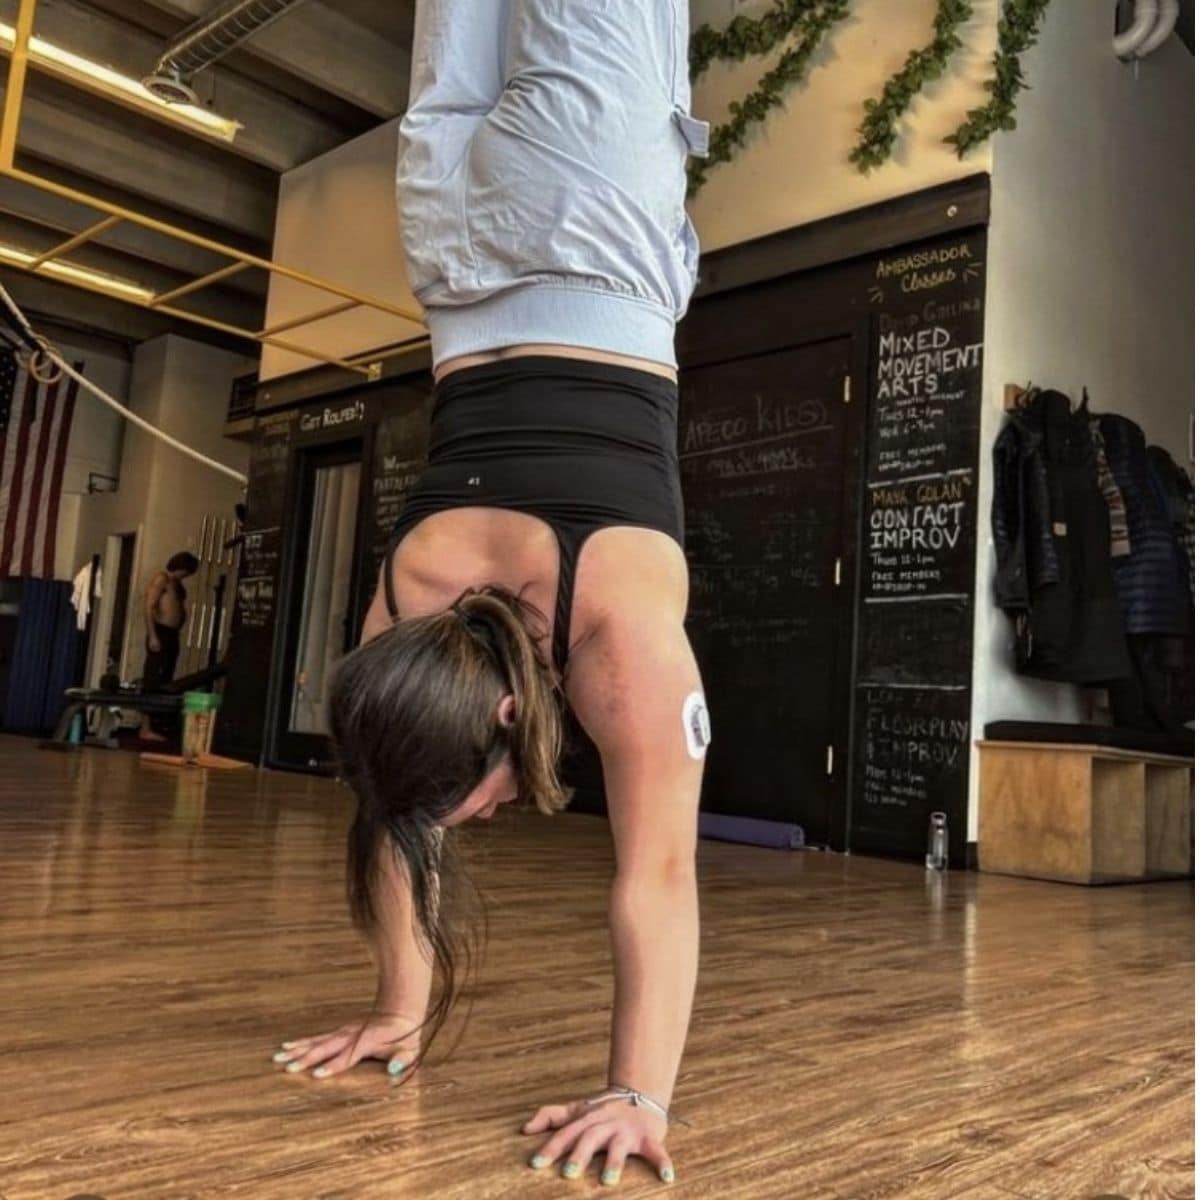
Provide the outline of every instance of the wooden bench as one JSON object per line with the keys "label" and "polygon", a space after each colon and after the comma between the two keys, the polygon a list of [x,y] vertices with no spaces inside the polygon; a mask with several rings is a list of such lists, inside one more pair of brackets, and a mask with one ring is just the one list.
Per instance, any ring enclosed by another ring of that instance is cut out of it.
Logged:
{"label": "wooden bench", "polygon": [[978,854],[980,871],[1083,884],[1115,883],[1186,877],[1193,872],[1193,759],[1090,744],[1000,741],[978,741],[980,759]]}

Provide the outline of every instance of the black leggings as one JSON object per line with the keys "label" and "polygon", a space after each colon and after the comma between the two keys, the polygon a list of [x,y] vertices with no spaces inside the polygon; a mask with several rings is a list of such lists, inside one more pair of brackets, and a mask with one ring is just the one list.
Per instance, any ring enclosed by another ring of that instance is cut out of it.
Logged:
{"label": "black leggings", "polygon": [[164,625],[156,621],[153,626],[161,649],[157,651],[150,650],[147,637],[147,648],[142,679],[142,691],[147,693],[160,691],[173,681],[179,655],[181,638],[180,629]]}
{"label": "black leggings", "polygon": [[391,575],[391,554],[406,534],[429,515],[460,507],[486,507],[525,512],[541,519],[553,529],[559,544],[560,560],[553,646],[555,666],[566,671],[575,574],[582,546],[593,532],[611,526],[643,527],[665,533],[682,546],[684,526],[677,454],[677,388],[668,379],[632,368],[553,356],[524,356],[456,370],[436,388],[428,465],[409,496],[394,530],[384,568],[385,594],[390,615],[398,616]]}

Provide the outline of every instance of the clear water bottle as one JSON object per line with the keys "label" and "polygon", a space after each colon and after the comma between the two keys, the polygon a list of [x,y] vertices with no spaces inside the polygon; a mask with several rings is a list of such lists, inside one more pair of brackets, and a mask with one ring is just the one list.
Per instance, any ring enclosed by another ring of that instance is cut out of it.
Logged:
{"label": "clear water bottle", "polygon": [[948,866],[948,830],[947,815],[943,812],[933,812],[930,817],[926,859],[925,861],[927,870],[936,871],[945,871]]}

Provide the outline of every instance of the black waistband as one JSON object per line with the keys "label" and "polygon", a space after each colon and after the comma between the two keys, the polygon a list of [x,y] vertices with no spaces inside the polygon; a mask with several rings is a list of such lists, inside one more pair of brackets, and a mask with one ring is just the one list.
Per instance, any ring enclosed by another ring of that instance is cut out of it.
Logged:
{"label": "black waistband", "polygon": [[658,374],[626,366],[570,357],[546,355],[522,355],[461,368],[442,378],[434,387],[435,409],[446,401],[487,389],[523,382],[560,380],[563,384],[590,383],[661,398],[667,402],[674,403],[678,390],[674,382]]}
{"label": "black waistband", "polygon": [[455,372],[437,388],[431,424],[428,457],[430,464],[519,458],[582,449],[590,451],[674,456],[678,402],[677,386],[659,376],[625,367],[563,358],[531,356],[478,365]]}

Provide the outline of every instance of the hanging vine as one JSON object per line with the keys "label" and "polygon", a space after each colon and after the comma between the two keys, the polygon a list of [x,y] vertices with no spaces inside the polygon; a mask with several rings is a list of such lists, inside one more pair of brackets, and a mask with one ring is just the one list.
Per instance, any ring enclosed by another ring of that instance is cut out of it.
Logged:
{"label": "hanging vine", "polygon": [[1000,18],[998,48],[993,60],[994,75],[984,87],[991,97],[986,105],[970,111],[958,129],[943,141],[954,146],[960,160],[998,131],[1010,131],[1016,128],[1015,113],[1018,92],[1026,87],[1018,57],[1036,43],[1039,25],[1051,0],[1005,0]]}
{"label": "hanging vine", "polygon": [[777,0],[771,9],[758,19],[739,15],[724,29],[718,31],[708,24],[702,25],[692,34],[689,49],[689,74],[693,84],[714,61],[742,61],[751,54],[761,56],[771,52],[815,10],[824,6],[824,0]]}
{"label": "hanging vine", "polygon": [[880,166],[890,158],[898,135],[899,122],[915,96],[924,86],[935,81],[943,75],[952,56],[963,44],[958,31],[973,13],[973,0],[939,0],[934,22],[934,37],[926,47],[911,51],[902,68],[885,85],[879,99],[869,99],[864,102],[866,114],[859,127],[860,141],[850,154],[850,159],[863,174]]}
{"label": "hanging vine", "polygon": [[[689,49],[689,74],[693,84],[715,61],[744,61],[747,57],[767,55],[794,37],[795,41],[746,97],[729,105],[730,119],[712,129],[707,160],[692,159],[688,168],[688,196],[694,196],[717,164],[730,161],[745,144],[748,133],[782,103],[786,93],[805,78],[814,54],[835,25],[849,15],[852,0],[777,0],[761,18],[736,17],[721,31],[705,23],[692,34]],[[888,161],[895,147],[899,123],[918,91],[944,74],[954,53],[962,47],[960,29],[973,13],[974,0],[938,0],[931,43],[910,53],[902,69],[887,82],[879,98],[864,101],[865,115],[858,129],[859,140],[849,157],[864,174]],[[1019,57],[1037,42],[1038,29],[1051,0],[1004,0],[999,21],[998,48],[993,58],[993,76],[985,86],[990,96],[988,103],[969,112],[957,130],[943,141],[954,146],[960,159],[999,131],[1014,130],[1017,95],[1025,86]]]}
{"label": "hanging vine", "polygon": [[781,104],[785,93],[805,76],[811,58],[832,27],[849,14],[850,0],[779,0],[765,16],[756,20],[738,16],[723,32],[704,25],[693,35],[689,57],[690,75],[694,82],[715,59],[740,61],[751,54],[766,54],[794,33],[799,39],[761,79],[756,89],[741,100],[729,104],[730,120],[712,129],[707,159],[692,159],[688,171],[688,195],[695,195],[714,166],[730,160],[745,141],[748,131]]}

